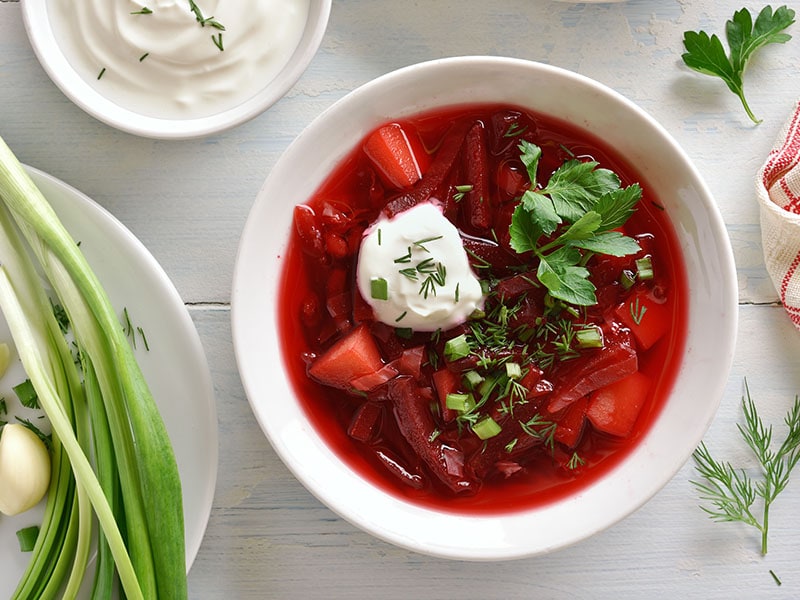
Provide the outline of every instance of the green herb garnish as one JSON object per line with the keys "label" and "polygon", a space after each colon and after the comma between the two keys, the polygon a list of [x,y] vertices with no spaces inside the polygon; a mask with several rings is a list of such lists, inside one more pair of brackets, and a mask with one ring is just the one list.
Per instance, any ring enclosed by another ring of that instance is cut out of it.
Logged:
{"label": "green herb garnish", "polygon": [[716,34],[710,36],[704,31],[685,31],[683,42],[687,52],[682,55],[683,62],[690,68],[700,73],[721,78],[727,86],[740,100],[749,118],[756,124],[761,122],[752,112],[745,98],[743,86],[743,76],[749,60],[756,50],[771,43],[784,43],[791,39],[790,35],[782,32],[794,22],[795,11],[784,5],[773,12],[772,6],[764,6],[753,23],[752,14],[745,8],[735,12],[732,19],[726,22],[726,37],[731,53],[727,55],[720,39]]}
{"label": "green herb garnish", "polygon": [[555,171],[544,188],[536,189],[536,174],[542,149],[524,140],[520,145],[522,163],[526,166],[532,185],[525,193],[513,214],[509,230],[512,248],[519,253],[531,252],[540,260],[536,276],[552,297],[576,306],[590,306],[596,304],[595,288],[589,279],[590,272],[584,265],[592,253],[622,256],[637,253],[641,248],[635,240],[614,230],[624,224],[633,211],[642,194],[638,183],[622,189],[618,175],[609,170],[598,168],[598,163],[591,161],[568,160]]}
{"label": "green herb garnish", "polygon": [[[758,460],[762,477],[756,481],[743,469],[736,469],[728,462],[721,462],[714,459],[703,442],[693,454],[698,474],[702,477],[702,481],[692,481],[700,493],[700,498],[711,505],[701,507],[715,521],[740,522],[753,527],[761,532],[761,553],[766,556],[768,536],[770,507],[780,493],[786,486],[792,471],[800,459],[800,397],[796,397],[784,420],[788,434],[776,451],[772,449],[773,428],[763,424],[745,381],[745,395],[742,399],[744,425],[736,425],[743,438]],[[757,497],[763,502],[760,521],[753,507]]]}

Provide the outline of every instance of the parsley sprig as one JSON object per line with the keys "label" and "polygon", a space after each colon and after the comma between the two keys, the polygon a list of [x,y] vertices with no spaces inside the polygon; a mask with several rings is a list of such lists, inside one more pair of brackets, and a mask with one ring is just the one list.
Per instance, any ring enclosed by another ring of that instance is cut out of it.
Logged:
{"label": "parsley sprig", "polygon": [[[744,469],[736,469],[728,462],[717,461],[711,455],[705,444],[701,443],[693,455],[698,473],[703,481],[692,481],[700,493],[700,497],[711,506],[700,506],[714,521],[729,522],[742,522],[761,531],[761,554],[766,555],[769,524],[769,513],[771,505],[788,484],[789,476],[800,459],[800,397],[796,397],[784,420],[787,430],[787,435],[777,450],[773,450],[773,427],[763,424],[745,381],[745,395],[742,399],[744,425],[737,425],[743,438],[758,460],[762,478],[754,481]],[[753,506],[758,498],[762,501],[762,509],[760,520]]]}
{"label": "parsley sprig", "polygon": [[682,55],[683,62],[690,68],[704,74],[721,78],[732,92],[739,97],[748,116],[755,123],[761,122],[752,112],[745,97],[743,86],[743,76],[749,60],[756,50],[771,43],[784,43],[791,39],[791,35],[782,32],[794,22],[795,12],[784,5],[773,11],[772,6],[765,6],[759,13],[754,22],[751,13],[745,8],[735,12],[732,19],[726,22],[725,34],[730,50],[730,55],[726,53],[720,38],[715,34],[710,36],[704,31],[685,31],[683,43],[687,52]]}
{"label": "parsley sprig", "polygon": [[615,230],[626,222],[643,193],[638,183],[623,188],[618,176],[610,170],[599,168],[596,161],[568,160],[557,169],[543,188],[537,188],[537,170],[542,151],[533,143],[522,141],[519,146],[523,163],[531,180],[531,186],[514,212],[509,230],[512,248],[519,253],[532,252],[539,260],[537,278],[548,290],[551,296],[569,304],[580,306],[590,306],[596,304],[595,288],[589,279],[590,272],[585,266],[592,253],[625,256],[638,252],[641,248],[636,241]]}

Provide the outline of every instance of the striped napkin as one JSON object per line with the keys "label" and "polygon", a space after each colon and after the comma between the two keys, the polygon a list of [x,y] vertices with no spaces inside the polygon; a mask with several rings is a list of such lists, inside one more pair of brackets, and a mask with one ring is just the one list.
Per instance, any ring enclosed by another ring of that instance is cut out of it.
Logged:
{"label": "striped napkin", "polygon": [[757,175],[756,188],[759,203],[763,250],[767,270],[792,323],[800,331],[800,102],[798,102],[778,137],[777,141]]}

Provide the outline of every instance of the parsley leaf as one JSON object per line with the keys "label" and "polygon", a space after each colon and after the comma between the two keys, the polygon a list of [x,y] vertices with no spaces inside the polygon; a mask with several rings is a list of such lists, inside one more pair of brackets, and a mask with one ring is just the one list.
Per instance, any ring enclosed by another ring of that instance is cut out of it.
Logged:
{"label": "parsley leaf", "polygon": [[764,7],[753,22],[751,13],[745,8],[735,12],[732,19],[726,22],[726,37],[730,50],[730,56],[727,55],[720,39],[716,34],[710,36],[704,31],[685,31],[683,43],[687,52],[682,55],[683,62],[690,68],[700,73],[721,78],[732,92],[739,97],[747,114],[753,122],[760,123],[751,110],[745,98],[743,87],[743,75],[748,62],[754,52],[759,48],[771,43],[784,43],[791,39],[790,35],[782,32],[794,22],[795,12],[784,5],[774,11],[770,5]]}
{"label": "parsley leaf", "polygon": [[552,297],[576,306],[590,306],[596,304],[595,287],[589,280],[590,273],[585,266],[592,253],[624,256],[636,253],[641,249],[636,240],[614,230],[622,226],[631,215],[642,194],[640,186],[636,184],[622,189],[619,177],[610,170],[598,168],[598,162],[569,159],[556,169],[545,186],[537,190],[537,171],[542,152],[537,145],[523,141],[519,146],[521,158],[531,180],[531,188],[523,195],[514,211],[509,229],[511,247],[518,253],[532,252],[539,261],[537,277]]}

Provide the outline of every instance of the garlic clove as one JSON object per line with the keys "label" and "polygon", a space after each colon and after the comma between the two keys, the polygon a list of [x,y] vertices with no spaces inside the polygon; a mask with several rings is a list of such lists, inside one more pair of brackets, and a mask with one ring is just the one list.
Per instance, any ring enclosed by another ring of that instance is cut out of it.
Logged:
{"label": "garlic clove", "polygon": [[17,424],[8,424],[3,427],[0,437],[0,513],[11,516],[25,512],[40,502],[49,488],[51,464],[48,449],[39,437],[27,427]]}

